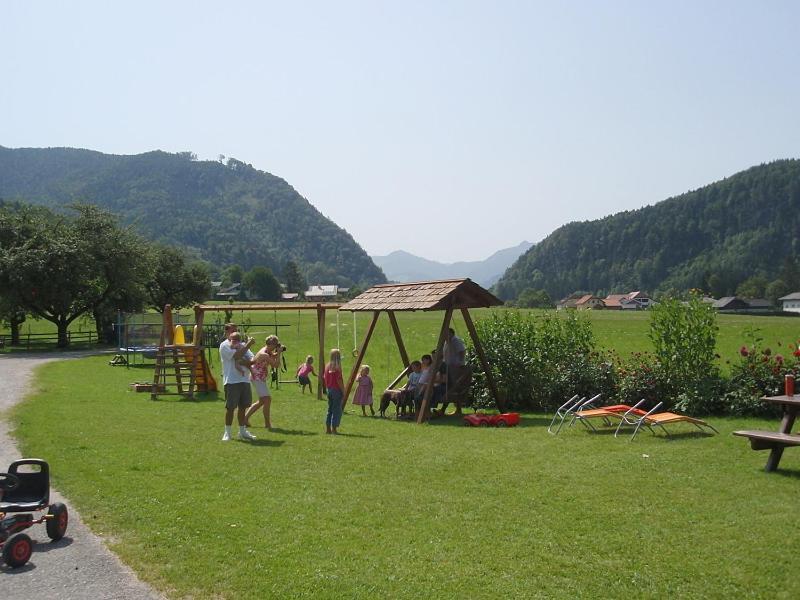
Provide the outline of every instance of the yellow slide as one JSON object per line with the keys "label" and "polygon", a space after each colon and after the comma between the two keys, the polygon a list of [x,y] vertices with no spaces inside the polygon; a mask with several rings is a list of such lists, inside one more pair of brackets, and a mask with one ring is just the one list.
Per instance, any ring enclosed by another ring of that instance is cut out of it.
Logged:
{"label": "yellow slide", "polygon": [[[200,358],[195,375],[195,384],[198,392],[209,392],[218,390],[216,380],[211,372],[205,357],[204,353],[201,348],[200,353]],[[176,325],[174,333],[174,344],[185,346],[182,350],[186,362],[193,362],[195,353],[195,346],[186,343],[184,331],[182,325]]]}

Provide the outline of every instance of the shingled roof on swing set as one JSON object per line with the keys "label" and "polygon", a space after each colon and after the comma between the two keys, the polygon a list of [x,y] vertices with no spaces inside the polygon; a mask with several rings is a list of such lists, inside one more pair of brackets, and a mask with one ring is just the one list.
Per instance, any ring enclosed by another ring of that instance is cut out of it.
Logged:
{"label": "shingled roof on swing set", "polygon": [[[442,361],[442,350],[454,311],[460,310],[486,377],[489,389],[499,408],[504,409],[504,403],[498,394],[494,380],[469,312],[469,308],[483,308],[503,305],[502,301],[468,278],[376,285],[340,307],[340,310],[356,312],[372,312],[373,316],[358,353],[343,396],[343,407],[347,402],[357,374],[367,350],[373,332],[381,312],[387,312],[405,369],[386,389],[392,389],[408,372],[410,363],[394,312],[423,311],[445,311],[432,370],[437,371]],[[427,386],[416,422],[421,423],[430,417],[429,405],[433,386]],[[457,403],[457,413],[462,408]]]}
{"label": "shingled roof on swing set", "polygon": [[339,310],[354,311],[414,311],[419,310],[428,311],[452,309],[463,309],[499,306],[504,303],[472,280],[464,279],[437,280],[418,282],[376,285],[342,306]]}

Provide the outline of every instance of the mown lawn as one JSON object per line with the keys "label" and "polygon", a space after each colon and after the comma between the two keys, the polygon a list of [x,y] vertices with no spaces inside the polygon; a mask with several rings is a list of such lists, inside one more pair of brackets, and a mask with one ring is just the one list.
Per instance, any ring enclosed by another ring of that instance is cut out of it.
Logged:
{"label": "mown lawn", "polygon": [[[221,598],[309,597],[424,597],[796,597],[799,539],[791,525],[800,483],[800,451],[787,450],[779,473],[764,474],[765,453],[750,451],[747,441],[730,435],[737,428],[777,428],[777,421],[713,418],[720,436],[682,435],[673,440],[641,434],[634,442],[572,428],[555,438],[546,432],[547,416],[528,414],[519,429],[465,429],[453,420],[423,426],[346,414],[338,437],[323,434],[324,404],[287,385],[275,394],[273,432],[254,427],[257,443],[222,442],[222,402],[209,397],[200,401],[150,400],[148,395],[126,391],[129,381],[149,379],[150,371],[107,366],[108,356],[51,364],[39,372],[39,392],[12,413],[24,454],[49,459],[55,482],[94,530],[109,537],[113,549],[144,578],[172,597]],[[429,344],[425,336],[409,345]]]}
{"label": "mown lawn", "polygon": [[[719,329],[717,344],[720,367],[727,372],[727,361],[737,360],[739,348],[748,341],[746,333],[748,329],[758,329],[764,343],[777,353],[789,353],[788,344],[800,342],[800,318],[779,316],[723,315],[718,316]],[[279,328],[280,337],[289,348],[287,355],[287,367],[291,370],[310,353],[317,357],[316,314],[312,311],[303,312],[289,311],[274,314],[270,312],[252,312],[235,310],[232,317],[261,342],[267,334],[274,333],[274,329],[265,325],[278,323],[287,326]],[[644,352],[653,349],[649,337],[649,312],[589,311],[584,315],[592,321],[598,348],[616,351],[623,358],[634,352]],[[402,367],[387,317],[382,314],[376,329],[367,359],[377,384],[389,383]],[[411,357],[417,357],[435,347],[443,313],[398,313],[398,319],[405,344]],[[351,313],[341,313],[337,324],[336,311],[328,311],[326,326],[326,347],[341,346],[347,359],[355,347],[353,337],[353,318]],[[359,344],[367,329],[371,316],[367,314],[357,314],[355,328]],[[24,332],[28,326],[33,333],[55,331],[47,321],[28,320],[23,327]],[[454,325],[459,335],[466,339],[468,334],[460,314],[455,314]],[[224,321],[223,313],[208,313],[206,322]],[[471,312],[475,321],[487,314],[489,310],[476,310]],[[75,323],[76,330],[86,331],[90,325],[82,320]],[[12,351],[7,347],[3,352]],[[538,314],[544,311],[531,311]],[[190,321],[189,313],[184,311]]]}

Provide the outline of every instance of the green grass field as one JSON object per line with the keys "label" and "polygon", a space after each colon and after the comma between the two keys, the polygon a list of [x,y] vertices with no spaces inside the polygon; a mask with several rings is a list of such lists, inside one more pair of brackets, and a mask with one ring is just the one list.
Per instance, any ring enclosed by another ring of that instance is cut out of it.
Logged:
{"label": "green grass field", "polygon": [[[576,426],[555,438],[546,432],[547,415],[526,414],[519,429],[465,429],[455,419],[423,425],[356,416],[349,407],[338,437],[323,434],[324,404],[286,384],[274,396],[272,433],[256,427],[257,443],[221,442],[223,407],[218,399],[155,401],[126,389],[131,380],[148,380],[151,370],[108,366],[106,356],[52,364],[39,372],[39,392],[16,409],[12,415],[24,454],[49,459],[55,482],[89,523],[141,577],[175,598],[362,597],[793,597],[799,540],[790,527],[800,475],[800,452],[788,450],[778,473],[763,473],[766,454],[750,451],[747,441],[730,435],[737,428],[777,428],[777,422],[714,418],[719,436],[679,435],[673,440],[643,434],[632,443],[606,434],[590,434]],[[414,351],[431,345],[427,332],[407,336]]]}
{"label": "green grass field", "polygon": [[[757,328],[767,345],[777,352],[779,347],[785,353],[789,344],[800,340],[800,318],[777,316],[723,315],[718,316],[718,349],[721,367],[726,370],[726,360],[736,360],[740,346],[747,342],[746,329]],[[276,313],[233,311],[234,320],[239,323],[252,323],[246,329],[260,341],[275,330],[264,325],[278,323],[288,326],[279,328],[279,335],[288,347],[287,362],[290,369],[303,360],[307,354],[313,354],[317,361],[318,348],[315,313],[290,311]],[[631,353],[651,350],[652,345],[648,337],[649,314],[644,312],[594,311],[585,314],[593,324],[598,347],[614,350],[624,357]],[[389,383],[402,368],[399,356],[387,318],[382,314],[365,361],[373,367],[373,375],[378,385]],[[401,313],[397,314],[404,341],[410,355],[417,357],[435,347],[443,313]],[[354,348],[352,313],[341,313],[337,324],[335,311],[329,311],[326,326],[326,348],[340,344],[346,359]],[[23,327],[23,333],[29,329],[34,333],[55,331],[49,322],[29,320]],[[357,314],[356,331],[359,343],[366,331],[370,318],[369,314]],[[455,314],[454,327],[463,338],[468,336],[460,314]],[[87,321],[76,321],[74,328],[85,331],[92,326]],[[207,322],[224,319],[223,313],[207,313]],[[471,312],[476,321],[486,314],[487,310],[476,310]],[[0,352],[13,351],[8,348]]]}

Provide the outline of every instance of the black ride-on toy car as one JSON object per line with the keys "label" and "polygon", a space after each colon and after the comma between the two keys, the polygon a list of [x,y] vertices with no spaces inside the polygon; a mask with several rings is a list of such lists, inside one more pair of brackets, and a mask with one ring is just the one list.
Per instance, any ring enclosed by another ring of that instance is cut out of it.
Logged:
{"label": "black ride-on toy car", "polygon": [[[35,524],[45,523],[48,537],[55,542],[65,535],[68,523],[68,512],[66,506],[58,502],[50,505],[49,466],[46,461],[39,459],[22,459],[13,462],[6,473],[0,473],[0,545],[3,561],[13,568],[20,567],[27,563],[31,556],[33,545],[31,538],[22,531]],[[48,511],[38,518],[34,518],[34,511]]]}

